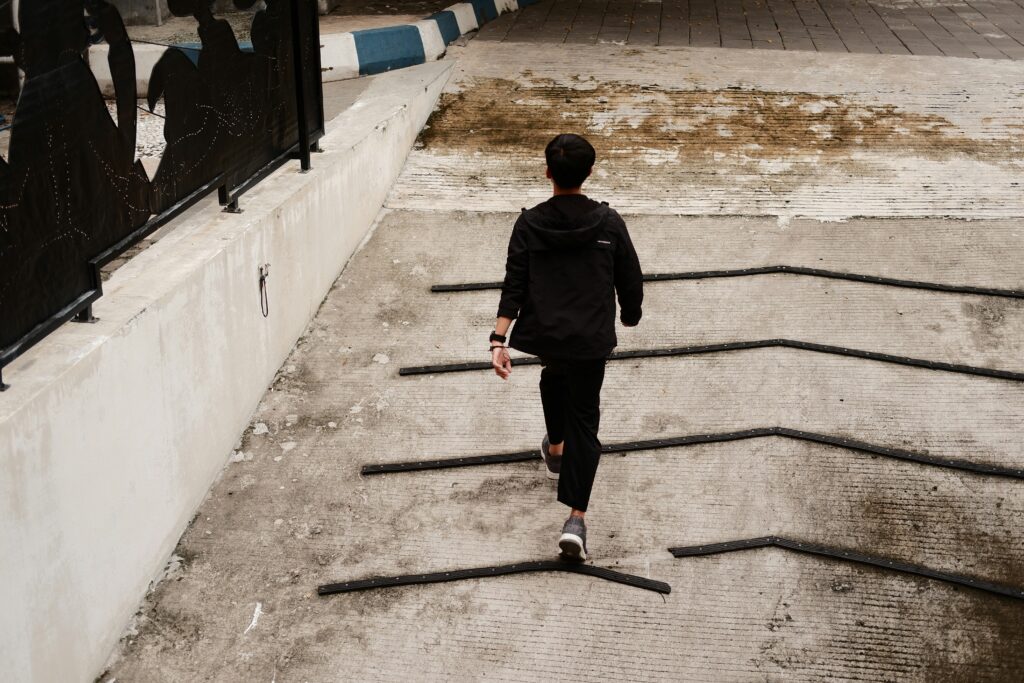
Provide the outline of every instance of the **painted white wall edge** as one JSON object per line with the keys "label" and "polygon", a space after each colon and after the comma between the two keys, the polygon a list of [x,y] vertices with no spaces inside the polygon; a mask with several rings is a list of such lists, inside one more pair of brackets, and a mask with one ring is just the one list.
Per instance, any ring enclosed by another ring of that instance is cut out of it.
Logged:
{"label": "painted white wall edge", "polygon": [[461,36],[479,28],[475,11],[472,4],[465,2],[457,3],[447,7],[445,11],[450,11],[455,15]]}
{"label": "painted white wall edge", "polygon": [[[135,60],[136,74],[136,93],[138,98],[142,99],[148,96],[149,78],[153,68],[166,50],[165,46],[137,43],[132,46]],[[104,97],[113,98],[115,93],[108,60],[109,47],[105,42],[89,47],[89,65]]]}
{"label": "painted white wall edge", "polygon": [[350,31],[345,33],[321,34],[321,65],[324,70],[322,74],[322,82],[330,82],[359,77],[359,62],[354,37]]}
{"label": "painted white wall edge", "polygon": [[[354,37],[351,32],[321,34],[321,61],[323,82],[332,82],[359,77],[360,67]],[[136,64],[136,88],[138,99],[148,96],[149,78],[153,68],[167,47],[136,42],[133,46]],[[113,99],[115,92],[107,58],[109,47],[104,43],[89,47],[89,65],[104,96]],[[421,36],[426,62],[437,60],[444,56],[447,48],[436,21],[426,19],[409,24],[416,26]],[[470,3],[462,2],[450,6],[443,10],[454,13],[461,36],[479,28],[474,8]],[[500,14],[518,9],[518,0],[495,0],[496,10]]]}
{"label": "painted white wall edge", "polygon": [[437,60],[444,56],[447,48],[437,22],[432,20],[423,20],[415,23],[420,35],[424,50],[425,58],[426,62]]}
{"label": "painted white wall edge", "polygon": [[[124,628],[224,465],[269,383],[374,220],[452,69],[452,62],[434,62],[376,77],[355,104],[332,122],[310,174],[300,174],[297,162],[287,165],[242,198],[244,214],[222,214],[214,201],[201,204],[182,217],[174,230],[113,274],[94,310],[101,320],[94,325],[65,325],[4,371],[13,388],[0,396],[0,647],[5,679],[23,682],[90,682],[102,671]],[[257,265],[270,262],[270,318],[264,319],[259,308]]]}

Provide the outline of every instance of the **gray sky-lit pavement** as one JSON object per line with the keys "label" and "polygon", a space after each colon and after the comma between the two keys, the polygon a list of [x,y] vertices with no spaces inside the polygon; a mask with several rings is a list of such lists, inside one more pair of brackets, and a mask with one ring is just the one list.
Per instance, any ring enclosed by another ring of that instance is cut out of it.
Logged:
{"label": "gray sky-lit pavement", "polygon": [[[284,367],[176,553],[183,560],[147,600],[124,657],[109,674],[119,681],[606,680],[1019,680],[1024,674],[1024,603],[937,581],[769,548],[699,559],[673,560],[666,548],[776,534],[1024,587],[1021,483],[778,437],[606,456],[599,471],[589,521],[593,563],[667,581],[674,589],[668,597],[579,576],[536,574],[318,598],[317,584],[366,576],[446,570],[551,557],[564,512],[535,462],[361,478],[361,464],[534,449],[543,434],[535,367],[517,368],[507,385],[485,371],[399,378],[400,366],[486,359],[483,343],[496,309],[497,293],[430,294],[431,284],[501,279],[506,239],[518,209],[546,197],[541,148],[554,133],[569,129],[590,136],[601,157],[588,192],[624,212],[646,272],[708,271],[783,264],[902,279],[990,288],[1024,289],[1022,67],[1010,60],[600,45],[566,46],[477,39],[461,52],[453,81],[396,185],[375,234],[349,264]],[[781,426],[946,457],[1020,468],[1024,384],[780,347],[706,355],[612,362],[607,371],[601,436],[604,443]],[[684,346],[779,337],[985,368],[1024,372],[1022,300],[777,274],[649,284],[642,326],[620,332],[620,349]]]}

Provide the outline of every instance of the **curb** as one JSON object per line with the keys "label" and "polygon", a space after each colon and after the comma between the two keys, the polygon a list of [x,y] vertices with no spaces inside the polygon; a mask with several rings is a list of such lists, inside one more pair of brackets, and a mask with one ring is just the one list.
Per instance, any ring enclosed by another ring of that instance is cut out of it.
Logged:
{"label": "curb", "polygon": [[533,4],[540,0],[472,0],[455,4],[420,21],[410,24],[325,35],[321,36],[322,49],[321,60],[324,82],[329,82],[382,73],[395,69],[436,60],[444,55],[449,44],[502,14]]}
{"label": "curb", "polygon": [[[323,82],[330,82],[377,74],[438,59],[444,56],[448,45],[501,15],[536,3],[540,0],[472,0],[455,4],[415,23],[341,33],[321,34],[321,61]],[[137,97],[147,96],[149,74],[167,47],[136,42],[133,47],[137,69]],[[90,47],[89,64],[105,97],[113,97],[114,89],[107,61],[108,45],[102,43]],[[185,50],[194,62],[202,45],[190,43],[176,46]]]}

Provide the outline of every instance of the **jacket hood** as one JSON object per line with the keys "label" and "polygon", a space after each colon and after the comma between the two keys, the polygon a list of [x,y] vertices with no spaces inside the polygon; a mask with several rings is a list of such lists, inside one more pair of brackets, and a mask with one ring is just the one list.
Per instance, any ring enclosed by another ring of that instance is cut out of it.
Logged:
{"label": "jacket hood", "polygon": [[611,209],[605,204],[600,204],[593,209],[574,218],[570,219],[562,215],[547,214],[534,210],[525,211],[522,217],[527,228],[528,244],[532,249],[560,249],[577,247],[593,243],[602,231]]}

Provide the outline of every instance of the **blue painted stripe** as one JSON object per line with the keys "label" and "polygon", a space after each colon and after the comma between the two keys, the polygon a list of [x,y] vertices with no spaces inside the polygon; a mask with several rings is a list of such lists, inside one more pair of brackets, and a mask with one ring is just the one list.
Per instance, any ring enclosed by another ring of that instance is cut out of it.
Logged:
{"label": "blue painted stripe", "polygon": [[452,12],[447,10],[436,13],[429,18],[434,20],[437,24],[445,44],[449,44],[461,36],[456,15]]}
{"label": "blue painted stripe", "polygon": [[[195,64],[198,65],[199,55],[202,49],[202,43],[196,42],[185,42],[178,43],[173,46],[185,53],[188,58]],[[251,41],[241,41],[238,43],[241,51],[250,53],[255,52]]]}
{"label": "blue painted stripe", "polygon": [[382,28],[354,31],[353,35],[359,62],[359,75],[372,75],[403,67],[425,63],[425,53],[420,34],[416,26],[405,25]]}
{"label": "blue painted stripe", "polygon": [[470,0],[475,12],[478,25],[482,27],[485,22],[496,19],[498,15],[494,0]]}

